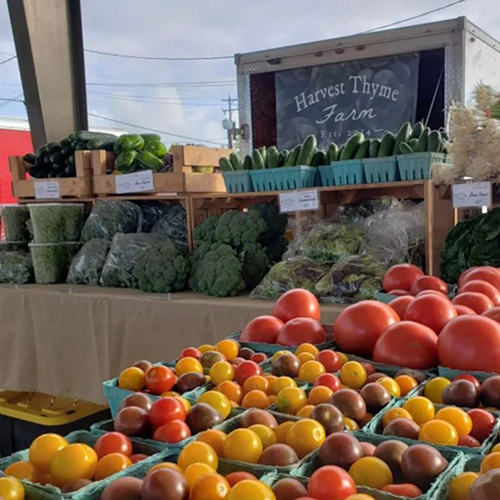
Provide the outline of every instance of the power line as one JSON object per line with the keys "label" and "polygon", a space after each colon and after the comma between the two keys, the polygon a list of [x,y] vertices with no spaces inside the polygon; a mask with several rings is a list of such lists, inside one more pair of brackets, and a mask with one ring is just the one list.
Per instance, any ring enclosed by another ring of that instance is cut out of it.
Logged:
{"label": "power line", "polygon": [[121,58],[134,59],[146,60],[167,61],[187,62],[192,61],[207,61],[220,60],[233,59],[234,55],[221,56],[199,57],[165,57],[143,56],[124,54],[106,52],[88,49],[83,49],[88,53]]}
{"label": "power line", "polygon": [[[13,99],[7,99],[5,103],[0,104],[0,109],[5,107],[13,103],[14,102],[20,102],[24,103],[25,102],[19,99],[20,98],[25,94],[21,93],[12,98]],[[3,98],[2,100],[4,100]]]}
{"label": "power line", "polygon": [[[174,97],[170,96],[145,95],[127,94],[108,93],[104,92],[89,91],[90,94],[105,96],[117,96],[139,98],[152,98],[162,100],[173,100],[177,102],[181,102],[180,100]],[[208,101],[220,103],[220,99],[199,97],[201,98],[182,98],[182,102],[187,101]],[[233,99],[233,101],[237,101],[237,99]]]}
{"label": "power line", "polygon": [[202,103],[184,103],[178,100],[175,102],[171,102],[159,99],[155,99],[153,98],[149,99],[128,97],[128,96],[115,96],[108,94],[103,94],[95,92],[90,93],[92,94],[101,97],[114,99],[118,100],[144,103],[148,103],[168,105],[193,106],[191,107],[218,107],[218,104]]}
{"label": "power line", "polygon": [[120,124],[145,130],[175,137],[195,141],[209,143],[220,145],[220,143],[211,140],[207,140],[186,136],[172,133],[164,131],[130,123],[95,114],[93,113],[88,113],[89,116]]}
{"label": "power line", "polygon": [[158,82],[136,83],[112,82],[88,82],[87,85],[90,86],[133,87],[131,88],[140,87],[161,87],[184,88],[196,88],[209,87],[230,86],[234,86],[237,82],[234,80],[220,80],[218,81],[183,82]]}
{"label": "power line", "polygon": [[0,62],[0,66],[9,62],[17,58],[17,56],[15,55],[13,56],[12,56]]}

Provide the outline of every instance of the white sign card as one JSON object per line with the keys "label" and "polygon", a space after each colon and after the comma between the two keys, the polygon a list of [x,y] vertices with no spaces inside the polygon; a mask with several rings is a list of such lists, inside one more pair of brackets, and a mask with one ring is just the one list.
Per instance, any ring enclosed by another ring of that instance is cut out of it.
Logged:
{"label": "white sign card", "polygon": [[133,193],[150,191],[154,190],[153,172],[150,170],[143,171],[129,174],[116,175],[115,178],[116,193],[119,194]]}
{"label": "white sign card", "polygon": [[466,208],[487,206],[491,206],[492,202],[492,187],[491,182],[479,182],[477,183],[469,183],[455,184],[452,186],[453,196],[453,206],[456,208]]}
{"label": "white sign card", "polygon": [[60,199],[60,194],[59,185],[58,181],[34,181],[35,197],[37,199]]}
{"label": "white sign card", "polygon": [[284,192],[279,194],[280,212],[284,213],[300,211],[313,211],[319,209],[319,195],[317,190],[308,190],[306,191],[300,191]]}

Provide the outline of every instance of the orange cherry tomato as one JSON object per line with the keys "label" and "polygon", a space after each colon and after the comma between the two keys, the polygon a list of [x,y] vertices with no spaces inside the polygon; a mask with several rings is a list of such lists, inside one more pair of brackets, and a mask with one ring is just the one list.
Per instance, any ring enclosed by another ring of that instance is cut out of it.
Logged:
{"label": "orange cherry tomato", "polygon": [[6,500],[24,500],[25,496],[25,490],[22,484],[17,478],[13,477],[0,477],[0,496]]}
{"label": "orange cherry tomato", "polygon": [[220,430],[213,429],[209,429],[202,432],[197,436],[196,440],[203,442],[209,445],[214,449],[218,456],[222,458],[224,454],[223,448],[224,442],[227,437],[226,433]]}
{"label": "orange cherry tomato", "polygon": [[288,432],[295,422],[293,421],[286,421],[281,424],[280,424],[276,430],[277,442],[282,444],[286,444],[286,440]]}
{"label": "orange cherry tomato", "polygon": [[479,478],[479,474],[474,472],[465,472],[453,478],[450,484],[448,500],[468,500],[469,491],[473,483]]}
{"label": "orange cherry tomato", "polygon": [[300,409],[295,415],[301,418],[310,418],[310,416],[314,408],[314,406],[308,404]]}
{"label": "orange cherry tomato", "polygon": [[418,386],[418,382],[412,377],[407,375],[401,375],[395,378],[395,380],[399,386],[401,391],[401,397],[405,397],[407,394]]}
{"label": "orange cherry tomato", "polygon": [[191,357],[180,358],[175,367],[175,372],[178,377],[186,373],[192,372],[203,373],[203,367],[201,363],[198,359]]}
{"label": "orange cherry tomato", "polygon": [[78,479],[86,479],[90,480],[94,475],[98,461],[97,453],[91,448],[84,444],[70,444],[62,449],[56,454],[51,463],[50,472],[53,482],[57,486],[62,487]]}
{"label": "orange cherry tomato", "polygon": [[4,470],[5,475],[10,476],[20,480],[27,480],[34,483],[38,482],[39,474],[33,464],[29,462],[25,461],[20,461],[12,464]]}
{"label": "orange cherry tomato", "polygon": [[270,393],[271,395],[275,395],[277,396],[281,390],[290,387],[297,387],[297,383],[291,378],[286,376],[282,376],[280,377],[279,377],[271,383]]}
{"label": "orange cherry tomato", "polygon": [[260,390],[252,390],[244,395],[243,399],[240,405],[245,408],[256,408],[263,409],[267,408],[270,404],[269,402],[269,398],[266,393]]}
{"label": "orange cherry tomato", "polygon": [[227,494],[224,500],[276,500],[275,495],[269,487],[260,481],[252,480],[243,480],[234,485]]}
{"label": "orange cherry tomato", "polygon": [[214,350],[223,353],[227,360],[233,359],[237,357],[239,352],[239,345],[236,341],[229,339],[224,339],[217,343]]}
{"label": "orange cherry tomato", "polygon": [[395,419],[400,418],[405,418],[410,420],[414,420],[412,416],[406,409],[397,407],[399,408],[393,408],[387,411],[384,415],[382,419],[382,427],[386,427],[389,422]]}
{"label": "orange cherry tomato", "polygon": [[198,441],[194,441],[185,446],[180,453],[178,460],[178,465],[184,470],[193,463],[205,463],[217,471],[218,463],[218,456],[214,449],[206,443]]}
{"label": "orange cherry tomato", "polygon": [[224,500],[230,489],[230,485],[224,477],[215,473],[204,475],[197,480],[191,492],[190,499],[193,500]]}
{"label": "orange cherry tomato", "polygon": [[300,345],[299,345],[297,349],[296,350],[295,355],[298,355],[302,353],[307,353],[312,354],[315,358],[319,353],[319,349],[314,345],[310,343],[304,343]]}
{"label": "orange cherry tomato", "polygon": [[380,489],[392,483],[393,483],[393,475],[388,465],[380,459],[375,457],[363,457],[355,462],[349,469],[349,473],[354,480],[356,485],[370,487],[376,489]]}
{"label": "orange cherry tomato", "polygon": [[262,441],[257,433],[249,429],[242,429],[233,430],[227,437],[224,443],[224,458],[231,460],[238,460],[251,463],[257,463],[263,449]]}
{"label": "orange cherry tomato", "polygon": [[302,389],[295,387],[287,387],[279,392],[276,403],[279,411],[286,413],[292,414],[296,414],[301,408],[305,406],[307,402],[307,398],[305,393]]}
{"label": "orange cherry tomato", "polygon": [[184,474],[184,473],[183,469],[176,464],[175,463],[167,462],[162,462],[151,467],[147,473],[148,475],[157,470],[166,468],[174,470],[182,474]]}
{"label": "orange cherry tomato", "polygon": [[145,381],[146,377],[144,371],[139,368],[135,367],[130,367],[121,372],[119,376],[118,382],[118,386],[122,389],[132,391],[139,391],[143,389],[145,385]]}
{"label": "orange cherry tomato", "polygon": [[188,483],[190,490],[192,490],[197,481],[203,476],[209,474],[213,474],[216,472],[209,466],[203,463],[195,463],[188,466],[186,470],[184,471],[184,475]]}
{"label": "orange cherry tomato", "polygon": [[482,460],[480,472],[481,474],[485,474],[491,470],[500,468],[500,452],[494,452],[496,453],[491,453],[488,455]]}
{"label": "orange cherry tomato", "polygon": [[433,403],[428,399],[424,397],[418,396],[408,400],[404,403],[403,408],[407,410],[412,416],[415,422],[420,425],[425,423],[433,419],[435,415],[435,408]]}
{"label": "orange cherry tomato", "polygon": [[240,385],[233,381],[225,381],[217,386],[217,390],[226,396],[229,400],[239,404],[243,397],[243,391]]}
{"label": "orange cherry tomato", "polygon": [[132,463],[129,457],[120,453],[113,453],[106,455],[100,459],[95,470],[94,476],[96,481],[102,480],[131,466]]}
{"label": "orange cherry tomato", "polygon": [[66,439],[56,434],[43,434],[35,439],[32,443],[29,449],[29,462],[33,464],[38,471],[43,474],[49,474],[52,461],[58,452],[69,444]]}
{"label": "orange cherry tomato", "polygon": [[254,390],[259,390],[263,392],[267,393],[269,386],[269,381],[261,375],[254,375],[245,380],[243,386],[243,390],[244,394]]}

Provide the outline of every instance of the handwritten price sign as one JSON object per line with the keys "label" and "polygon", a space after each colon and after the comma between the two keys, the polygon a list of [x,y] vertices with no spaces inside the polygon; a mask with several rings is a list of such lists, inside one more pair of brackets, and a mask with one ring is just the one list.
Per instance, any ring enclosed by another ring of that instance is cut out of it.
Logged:
{"label": "handwritten price sign", "polygon": [[479,183],[466,183],[453,185],[453,206],[456,208],[466,208],[487,206],[491,206],[492,202],[492,193],[491,182],[481,182]]}
{"label": "handwritten price sign", "polygon": [[281,213],[285,213],[301,211],[314,211],[319,209],[319,198],[317,190],[309,190],[307,191],[297,191],[284,193],[280,193],[279,196],[280,209]]}
{"label": "handwritten price sign", "polygon": [[115,176],[116,193],[119,194],[134,193],[150,191],[154,190],[154,184],[153,173],[150,169],[145,171],[128,174],[118,175]]}

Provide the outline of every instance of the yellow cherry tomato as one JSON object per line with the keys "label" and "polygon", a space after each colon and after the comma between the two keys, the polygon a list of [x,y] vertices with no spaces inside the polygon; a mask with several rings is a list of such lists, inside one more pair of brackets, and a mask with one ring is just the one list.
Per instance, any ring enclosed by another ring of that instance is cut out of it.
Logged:
{"label": "yellow cherry tomato", "polygon": [[410,399],[404,403],[403,408],[407,410],[412,416],[415,422],[420,425],[425,423],[431,420],[435,417],[435,409],[434,405],[430,400],[422,396],[418,396]]}
{"label": "yellow cherry tomato", "polygon": [[311,419],[303,419],[294,423],[289,430],[287,434],[286,443],[294,449],[299,458],[303,458],[310,453],[321,446],[325,440],[326,437],[324,427],[318,422]]}
{"label": "yellow cherry tomato", "polygon": [[419,385],[416,379],[410,376],[406,375],[400,375],[394,379],[399,386],[401,393],[401,397],[405,397],[408,393],[414,389]]}
{"label": "yellow cherry tomato", "polygon": [[366,370],[363,365],[358,362],[354,361],[349,361],[343,365],[340,371],[340,378],[343,384],[352,389],[358,389],[362,387],[365,383],[367,378],[367,374]]}
{"label": "yellow cherry tomato", "polygon": [[356,485],[370,487],[376,489],[380,489],[388,485],[393,483],[393,475],[388,465],[380,459],[375,457],[363,457],[355,462],[349,469],[349,474],[353,478]]}
{"label": "yellow cherry tomato", "polygon": [[203,442],[209,445],[214,449],[218,456],[222,458],[224,456],[224,452],[223,448],[224,442],[227,437],[226,433],[220,430],[213,429],[209,429],[202,432],[197,436],[196,440]]}
{"label": "yellow cherry tomato", "polygon": [[434,444],[448,446],[450,445],[457,446],[459,437],[457,430],[449,423],[442,420],[430,420],[422,425],[419,434],[419,440],[428,442]]}
{"label": "yellow cherry tomato", "polygon": [[384,386],[393,397],[401,397],[401,390],[399,386],[395,380],[389,377],[385,377],[378,379],[376,382]]}
{"label": "yellow cherry tomato", "polygon": [[500,452],[500,443],[497,444],[491,449],[490,454],[493,453]]}
{"label": "yellow cherry tomato", "polygon": [[281,390],[277,396],[276,403],[279,411],[282,412],[295,415],[297,412],[307,404],[307,398],[305,392],[301,389],[297,387],[288,387]]}
{"label": "yellow cherry tomato", "polygon": [[233,359],[238,356],[239,349],[239,345],[233,340],[229,339],[224,339],[216,344],[215,349],[220,352],[225,356],[227,360]]}
{"label": "yellow cherry tomato", "polygon": [[279,425],[275,432],[277,437],[277,442],[282,444],[286,444],[286,439],[288,432],[295,422],[293,421],[286,421]]}
{"label": "yellow cherry tomato", "polygon": [[284,354],[288,353],[291,351],[284,350],[280,350],[273,354],[271,361],[274,363],[278,358],[279,357]]}
{"label": "yellow cherry tomato", "polygon": [[39,474],[33,464],[29,462],[25,461],[20,461],[12,464],[4,470],[5,475],[14,477],[20,480],[27,480],[34,483],[38,481]]}
{"label": "yellow cherry tomato", "polygon": [[186,412],[190,412],[188,411],[190,410],[192,405],[191,404],[188,400],[181,396],[174,396],[174,398],[178,400],[182,403],[186,410]]}
{"label": "yellow cherry tomato", "polygon": [[329,403],[331,397],[333,392],[329,387],[323,386],[315,386],[310,390],[308,398],[308,404],[314,406],[325,403]]}
{"label": "yellow cherry tomato", "polygon": [[297,383],[290,377],[284,376],[280,376],[282,377],[278,377],[274,382],[271,383],[270,395],[275,395],[277,396],[281,390],[290,387],[297,387]]}
{"label": "yellow cherry tomato", "polygon": [[220,392],[214,390],[210,390],[203,394],[198,398],[198,402],[208,404],[217,410],[222,416],[224,420],[228,417],[232,407],[228,399],[225,395]]}
{"label": "yellow cherry tomato", "polygon": [[360,428],[357,422],[352,419],[348,417],[344,417],[344,424],[347,430],[352,431],[359,430]]}
{"label": "yellow cherry tomato", "polygon": [[210,466],[216,471],[218,467],[218,456],[214,449],[206,443],[199,441],[194,441],[185,446],[182,450],[178,458],[178,465],[185,471],[190,464],[197,463],[203,463]]}
{"label": "yellow cherry tomato", "polygon": [[443,404],[442,398],[442,394],[445,387],[451,383],[449,379],[442,377],[436,377],[427,382],[424,388],[424,396],[435,404]]}
{"label": "yellow cherry tomato", "polygon": [[168,462],[164,462],[157,464],[150,468],[146,475],[148,475],[157,470],[162,469],[171,469],[176,471],[182,474],[184,474],[184,472],[182,468],[178,465],[174,463]]}
{"label": "yellow cherry tomato", "polygon": [[131,466],[132,463],[129,457],[120,453],[110,453],[101,458],[97,464],[94,475],[94,479],[98,481],[102,480],[127,468]]}
{"label": "yellow cherry tomato", "polygon": [[277,500],[272,490],[266,485],[260,481],[250,480],[243,480],[234,485],[227,494],[223,500]]}
{"label": "yellow cherry tomato", "polygon": [[238,404],[240,403],[243,397],[243,393],[242,389],[240,385],[233,381],[225,381],[217,386],[216,390],[220,392],[226,396],[229,400]]}
{"label": "yellow cherry tomato", "polygon": [[195,358],[191,357],[180,358],[175,367],[175,372],[178,377],[186,373],[192,372],[203,373],[203,367],[199,360]]}
{"label": "yellow cherry tomato", "polygon": [[241,406],[245,408],[255,408],[264,409],[271,405],[270,404],[268,395],[264,392],[260,390],[253,390],[245,394],[241,403]]}
{"label": "yellow cherry tomato", "polygon": [[469,491],[473,483],[479,478],[479,474],[474,472],[465,472],[453,478],[450,484],[448,500],[468,500]]}
{"label": "yellow cherry tomato", "polygon": [[263,374],[264,378],[267,380],[268,384],[267,389],[266,391],[269,396],[271,393],[272,386],[278,378],[277,376],[270,374]]}
{"label": "yellow cherry tomato", "polygon": [[121,372],[119,376],[118,383],[119,388],[126,390],[133,391],[139,391],[143,389],[145,385],[145,381],[146,377],[144,371],[139,368],[135,367],[130,367]]}
{"label": "yellow cherry tomato", "polygon": [[414,420],[412,416],[406,409],[397,407],[398,408],[393,408],[387,411],[384,415],[382,419],[382,426],[385,428],[388,424],[390,422],[395,419],[400,418],[405,418],[410,420]]}
{"label": "yellow cherry tomato", "polygon": [[254,375],[246,379],[243,385],[243,390],[244,394],[245,394],[253,390],[259,390],[267,393],[269,386],[269,382],[266,378],[261,375]]}
{"label": "yellow cherry tomato", "polygon": [[459,436],[464,436],[469,435],[472,429],[472,421],[469,415],[464,411],[460,408],[456,407],[446,407],[439,410],[436,415],[435,418],[439,420],[443,420],[449,423],[454,426],[457,431]]}
{"label": "yellow cherry tomato", "polygon": [[230,381],[234,380],[234,376],[235,372],[233,365],[226,361],[220,361],[213,364],[209,371],[209,375],[213,384],[218,385],[225,381]]}
{"label": "yellow cherry tomato", "polygon": [[314,408],[314,405],[312,405],[308,404],[300,409],[296,414],[297,417],[305,418],[309,418]]}
{"label": "yellow cherry tomato", "polygon": [[366,494],[357,493],[346,498],[345,500],[375,500],[374,497],[371,496]]}
{"label": "yellow cherry tomato", "polygon": [[161,394],[162,399],[164,397],[180,397],[180,394],[178,392],[174,391],[167,391]]}
{"label": "yellow cherry tomato", "polygon": [[55,456],[51,463],[50,474],[55,485],[59,487],[63,487],[72,482],[79,479],[86,479],[90,480],[94,476],[98,462],[98,458],[96,453],[89,445],[79,444],[71,444],[61,449]]}
{"label": "yellow cherry tomato", "polygon": [[223,500],[226,496],[230,489],[230,486],[227,480],[222,476],[216,473],[203,475],[196,483],[190,493],[190,500]]}
{"label": "yellow cherry tomato", "polygon": [[213,474],[217,472],[208,465],[204,463],[194,463],[189,465],[184,472],[184,475],[188,483],[190,490],[193,488],[197,480],[203,476],[209,474]]}
{"label": "yellow cherry tomato", "polygon": [[263,449],[265,449],[270,446],[277,443],[277,438],[276,434],[272,428],[262,424],[255,424],[251,426],[250,425],[249,429],[255,432],[259,437],[262,443]]}
{"label": "yellow cherry tomato", "polygon": [[25,491],[24,487],[20,481],[14,477],[0,477],[0,496],[6,500],[24,500],[25,496]]}
{"label": "yellow cherry tomato", "polygon": [[199,345],[198,350],[203,354],[204,352],[211,351],[215,350],[215,347],[212,345],[208,344],[204,344],[200,346]]}
{"label": "yellow cherry tomato", "polygon": [[69,445],[65,438],[56,434],[43,434],[35,439],[32,443],[29,449],[29,462],[33,464],[38,471],[43,474],[47,474],[50,472],[51,462],[59,451]]}
{"label": "yellow cherry tomato", "polygon": [[302,353],[307,353],[312,354],[315,358],[319,353],[319,349],[314,345],[310,343],[304,343],[300,345],[299,345],[295,353],[297,355],[298,355]]}
{"label": "yellow cherry tomato", "polygon": [[325,368],[320,362],[316,361],[308,361],[302,365],[299,370],[299,374],[298,378],[304,381],[313,383],[319,376],[326,372]]}
{"label": "yellow cherry tomato", "polygon": [[498,452],[494,452],[496,453],[491,453],[486,456],[482,461],[480,471],[481,474],[485,474],[491,470],[500,468],[500,453]]}
{"label": "yellow cherry tomato", "polygon": [[340,360],[342,366],[349,361],[349,359],[346,354],[345,354],[341,352],[336,352],[336,353]]}
{"label": "yellow cherry tomato", "polygon": [[298,360],[299,358],[300,366],[301,366],[308,361],[313,361],[316,359],[314,355],[310,353],[306,352],[303,352],[297,355]]}
{"label": "yellow cherry tomato", "polygon": [[238,460],[250,463],[257,463],[259,458],[262,453],[263,449],[262,441],[257,433],[249,429],[240,428],[233,431],[228,435],[224,443],[224,458],[231,460]]}

